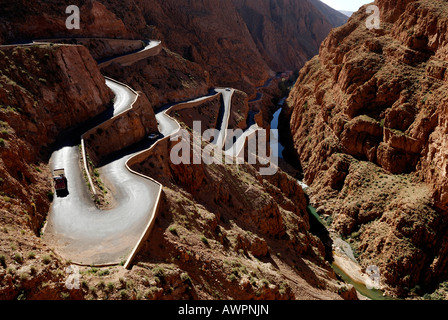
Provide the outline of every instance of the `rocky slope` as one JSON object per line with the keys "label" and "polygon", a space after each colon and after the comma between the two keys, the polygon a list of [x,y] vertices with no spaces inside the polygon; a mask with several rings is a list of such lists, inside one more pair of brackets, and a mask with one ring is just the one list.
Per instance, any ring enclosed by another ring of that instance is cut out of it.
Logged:
{"label": "rocky slope", "polygon": [[117,80],[127,84],[137,91],[144,93],[155,110],[165,104],[186,100],[191,97],[197,97],[207,94],[211,85],[208,72],[204,70],[201,66],[185,59],[166,48],[163,48],[161,54],[138,62],[128,67],[124,67],[114,64],[107,67],[102,70],[103,74]]}
{"label": "rocky slope", "polygon": [[[340,19],[339,13],[328,8],[325,14],[316,8],[317,4],[306,1],[275,0],[262,2],[254,1],[219,1],[213,0],[201,1],[191,0],[180,2],[173,0],[163,1],[147,0],[129,1],[105,0],[104,5],[122,19],[126,26],[133,31],[143,36],[162,40],[165,46],[188,60],[197,63],[209,72],[212,85],[229,86],[243,91],[253,98],[255,94],[255,87],[262,85],[266,79],[273,75],[273,71],[295,70],[301,67],[305,61],[317,53],[320,43],[328,33],[332,27],[341,25],[344,21]],[[133,11],[132,15],[122,10],[123,5]]]}
{"label": "rocky slope", "polygon": [[[252,166],[204,165],[175,165],[163,160],[170,157],[171,148],[176,144],[164,141],[149,153],[141,163],[134,165],[133,169],[153,177],[164,185],[163,201],[155,228],[136,260],[134,269],[152,269],[163,263],[165,268],[181,270],[189,275],[193,297],[201,299],[337,299],[357,299],[356,293],[353,288],[340,283],[326,260],[325,248],[320,240],[310,232],[310,225],[305,195],[295,180],[283,172],[271,177],[261,177]],[[199,107],[203,114],[218,114],[214,103],[207,103]],[[171,115],[183,123],[189,123],[189,113],[176,112]],[[209,127],[213,128],[215,122],[209,121]],[[198,155],[192,152],[192,159]]]}
{"label": "rocky slope", "polygon": [[351,13],[347,16],[348,12],[346,11],[337,11],[332,8],[321,1],[319,0],[310,0],[310,1],[327,19],[332,25],[334,27],[338,27],[345,24],[348,20],[348,19],[351,14]]}
{"label": "rocky slope", "polygon": [[[58,136],[65,130],[91,118],[105,110],[110,105],[113,95],[108,88],[93,59],[83,46],[40,45],[29,47],[19,47],[0,50],[0,193],[0,214],[1,220],[0,245],[1,251],[0,258],[2,266],[0,273],[0,298],[7,299],[18,297],[21,291],[27,290],[29,297],[59,297],[63,286],[59,284],[62,276],[58,271],[64,266],[40,240],[39,234],[48,212],[53,195],[52,190],[51,172],[48,167],[50,151]],[[36,288],[38,282],[48,284],[45,288]]]}
{"label": "rocky slope", "polygon": [[134,0],[120,1],[116,0],[77,0],[70,3],[80,8],[81,30],[66,30],[65,21],[69,14],[65,14],[66,5],[53,0],[32,4],[3,2],[0,17],[0,43],[10,43],[14,41],[41,38],[80,37],[100,37],[130,39],[161,39],[165,47],[187,59],[200,65],[209,73],[212,86],[229,86],[246,92],[251,99],[255,97],[255,88],[261,85],[277,71],[294,70],[298,69],[310,58],[317,53],[320,44],[332,27],[339,26],[345,22],[338,12],[317,1],[270,0],[260,3],[256,1],[223,1],[210,0],[204,1],[188,0],[179,5],[178,1]]}
{"label": "rocky slope", "polygon": [[[104,111],[110,105],[113,95],[107,86],[94,61],[84,47],[74,46],[42,45],[43,46],[23,47],[1,50],[0,107],[1,133],[2,191],[4,198],[9,197],[11,202],[30,214],[30,227],[37,233],[49,208],[45,193],[32,187],[34,182],[43,182],[39,177],[39,166],[48,162],[49,153],[58,136],[65,130],[85,121]],[[51,190],[51,185],[45,180],[47,192]],[[40,199],[37,204],[32,198]]]}
{"label": "rocky slope", "polygon": [[[348,19],[343,18],[336,12],[319,1],[302,1],[280,0],[274,1],[242,0],[234,0],[233,2],[238,12],[244,20],[255,44],[270,68],[276,71],[295,70],[303,65],[308,59],[317,54],[320,44],[327,35],[330,29],[344,24]],[[327,11],[323,13],[320,9],[326,7]]]}
{"label": "rocky slope", "polygon": [[151,0],[126,1],[110,0],[75,0],[71,4],[80,7],[81,25],[80,30],[67,30],[64,23],[69,15],[65,13],[66,5],[55,1],[39,2],[32,4],[3,1],[0,16],[0,43],[9,43],[13,41],[43,38],[76,37],[99,37],[129,39],[143,39],[150,38],[162,40],[165,46],[189,60],[197,63],[209,72],[213,85],[230,86],[246,92],[252,97],[255,93],[255,87],[260,85],[276,71],[293,70],[300,68],[307,60],[317,53],[320,44],[332,27],[339,26],[347,21],[338,12],[315,0],[311,1],[272,0],[260,2],[255,0],[222,2],[214,0],[200,1],[192,0],[184,1],[181,6],[176,0],[161,1]]}
{"label": "rocky slope", "polygon": [[0,3],[2,10],[0,14],[0,39],[3,39],[3,43],[9,43],[24,40],[45,39],[65,37],[93,37],[116,38],[130,39],[136,37],[136,34],[131,32],[118,17],[98,1],[90,0],[78,0],[70,2],[70,5],[75,5],[79,7],[82,24],[79,30],[74,29],[69,31],[66,27],[66,19],[70,16],[66,13],[66,9],[69,4],[57,1],[36,1],[31,4],[27,1],[23,0],[13,2],[2,0]]}
{"label": "rocky slope", "polygon": [[[52,145],[61,132],[94,116],[106,109],[113,98],[92,57],[84,46],[40,45],[0,50],[0,92],[1,208],[0,299],[182,299],[226,298],[241,299],[356,299],[355,290],[339,281],[327,262],[324,245],[311,231],[305,196],[295,180],[282,172],[268,179],[261,178],[252,166],[173,166],[166,162],[171,145],[161,144],[153,155],[134,168],[164,183],[164,199],[157,225],[131,271],[118,266],[109,268],[81,268],[81,289],[69,291],[64,285],[67,275],[64,269],[70,262],[65,262],[41,242],[38,235],[49,208],[52,195],[48,159]],[[265,16],[265,32],[255,41],[257,33],[241,15],[252,3],[237,8],[233,3],[218,1],[187,1],[180,5],[178,1],[78,1],[72,3],[81,7],[82,27],[80,31],[66,31],[65,26],[65,5],[51,1],[33,3],[1,3],[0,22],[0,41],[10,43],[24,39],[74,36],[152,39],[163,39],[165,47],[158,56],[148,58],[128,67],[110,66],[102,71],[141,92],[148,106],[154,107],[203,95],[213,86],[231,86],[241,90],[236,92],[231,118],[231,127],[244,127],[249,110],[248,100],[255,97],[256,89],[275,73],[271,69],[289,67],[275,56],[288,57],[294,51],[291,65],[300,65],[312,51],[297,55],[294,50],[305,51],[300,42],[294,41],[284,49],[271,50],[275,45],[270,44],[294,29],[290,17],[284,29],[274,17],[285,13],[288,6],[294,6],[293,14],[303,14],[302,8],[313,12],[300,19],[302,25],[313,29],[305,45],[318,46],[319,39],[332,26],[307,2],[273,1],[274,9],[265,7],[258,14]],[[217,100],[198,109],[214,127],[219,104]],[[151,128],[155,126],[152,110],[146,110],[143,115]],[[269,101],[279,94],[276,86],[264,90]],[[119,133],[123,126],[112,123],[107,132]],[[141,122],[136,130],[136,136],[144,134],[145,125]],[[178,114],[188,124],[189,112]],[[105,55],[96,48],[92,53],[98,58]],[[141,121],[132,113],[129,121]],[[268,112],[261,114],[266,123]],[[98,138],[98,150],[104,146]]]}
{"label": "rocky slope", "polygon": [[322,45],[319,56],[315,57],[302,69],[283,116],[288,122],[292,139],[291,144],[299,158],[303,168],[306,182],[312,185],[312,201],[320,208],[320,212],[332,216],[334,228],[345,236],[349,237],[360,255],[363,265],[376,264],[380,267],[385,284],[400,294],[409,294],[409,290],[417,286],[428,290],[434,284],[443,280],[448,259],[445,233],[448,225],[446,217],[448,180],[446,176],[448,159],[446,134],[447,130],[446,80],[445,73],[447,66],[445,31],[448,21],[446,1],[398,1],[378,0],[374,3],[381,9],[381,30],[368,30],[365,24],[368,14],[362,9],[352,17],[346,25],[332,31]]}

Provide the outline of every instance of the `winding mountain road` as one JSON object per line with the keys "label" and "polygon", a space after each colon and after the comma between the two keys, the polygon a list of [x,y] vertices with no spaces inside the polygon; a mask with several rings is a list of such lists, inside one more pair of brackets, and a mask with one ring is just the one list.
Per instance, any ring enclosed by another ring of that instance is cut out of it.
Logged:
{"label": "winding mountain road", "polygon": [[[167,105],[156,112],[161,137],[156,141],[145,140],[132,147],[123,150],[99,170],[102,179],[114,197],[114,208],[110,210],[101,210],[96,207],[89,190],[83,173],[80,153],[80,129],[85,132],[104,122],[119,116],[131,108],[139,95],[130,88],[112,79],[106,79],[106,84],[115,94],[113,110],[109,110],[89,121],[58,142],[59,147],[53,153],[50,159],[50,170],[64,168],[68,183],[68,196],[54,198],[45,226],[42,231],[44,240],[64,258],[76,264],[94,266],[116,265],[126,260],[125,267],[130,265],[141,244],[149,234],[156,217],[162,186],[159,182],[131,170],[127,163],[134,157],[149,150],[162,139],[168,139],[180,130],[180,124],[168,115],[171,108],[196,106],[199,102],[214,98],[217,94],[221,94],[224,108],[219,136],[212,142],[221,148],[225,147],[226,138],[230,115],[232,97],[235,90],[230,88],[219,88],[212,90],[208,95],[183,102]],[[148,40],[145,47],[140,50],[98,62],[100,68],[115,62],[124,67],[145,58],[158,54],[161,50],[161,41]],[[227,155],[238,156],[244,146],[246,138],[260,128],[256,125],[252,125],[235,144],[234,152],[226,151]],[[0,46],[5,48],[40,44],[39,40],[27,43]],[[40,43],[48,43],[52,40],[45,40]]]}
{"label": "winding mountain road", "polygon": [[[51,155],[50,166],[52,170],[64,168],[68,181],[69,194],[63,198],[55,198],[43,232],[44,239],[64,258],[76,264],[101,266],[114,265],[127,260],[127,265],[138,249],[139,244],[143,241],[155,217],[162,188],[161,183],[132,171],[127,164],[134,156],[151,148],[157,142],[143,141],[135,148],[123,151],[120,155],[99,169],[100,176],[113,195],[115,207],[110,210],[99,210],[93,202],[80,166],[80,154],[78,145],[71,136],[65,144]],[[159,130],[163,138],[168,138],[180,130],[180,126],[177,121],[167,115],[171,109],[181,104],[187,106],[210,98],[219,93],[223,95],[224,115],[220,133],[215,143],[222,147],[224,144],[226,131],[230,116],[231,100],[234,89],[216,89],[210,95],[161,108],[156,114],[156,118],[159,124]],[[106,84],[115,93],[114,109],[104,121],[117,117],[130,108],[138,95],[130,88],[111,79],[106,79]]]}
{"label": "winding mountain road", "polygon": [[[99,169],[100,175],[112,193],[116,203],[115,209],[104,211],[97,209],[88,190],[85,179],[80,168],[80,154],[78,144],[64,147],[54,152],[50,160],[50,166],[52,170],[64,167],[68,181],[69,193],[67,197],[55,199],[44,232],[44,238],[65,258],[75,263],[86,265],[102,265],[117,264],[126,259],[137,243],[152,217],[150,213],[156,205],[157,196],[160,191],[160,185],[153,181],[134,174],[128,170],[126,165],[127,161],[137,153],[132,153],[111,162]],[[126,87],[107,79],[107,84],[116,95],[113,116],[117,116],[129,108],[135,99],[135,94]]]}
{"label": "winding mountain road", "polygon": [[223,98],[224,110],[223,120],[221,125],[221,129],[218,136],[213,142],[217,146],[222,149],[225,145],[227,134],[227,130],[230,117],[231,105],[231,100],[235,90],[230,88],[223,89],[219,88],[220,89],[215,89],[215,91],[221,93]]}
{"label": "winding mountain road", "polygon": [[161,41],[153,40],[148,40],[144,41],[145,45],[143,48],[134,52],[117,56],[102,60],[98,62],[99,68],[104,68],[115,62],[120,64],[122,66],[127,66],[131,65],[137,61],[151,56],[159,54],[161,49]]}

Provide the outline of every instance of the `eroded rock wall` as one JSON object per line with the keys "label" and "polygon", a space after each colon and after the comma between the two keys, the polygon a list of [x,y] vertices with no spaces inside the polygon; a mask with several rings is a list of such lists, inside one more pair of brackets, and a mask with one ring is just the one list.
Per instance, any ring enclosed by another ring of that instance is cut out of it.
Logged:
{"label": "eroded rock wall", "polygon": [[353,16],[345,26],[333,30],[321,46],[320,54],[307,63],[301,72],[285,109],[293,141],[293,146],[304,170],[305,181],[312,185],[313,202],[334,217],[334,227],[346,236],[356,232],[354,242],[362,244],[358,247],[362,260],[380,264],[387,282],[392,286],[412,288],[417,284],[428,284],[440,279],[447,256],[440,256],[447,244],[443,239],[447,224],[447,153],[446,144],[447,120],[445,68],[447,63],[445,33],[447,20],[441,13],[448,9],[445,1],[375,1],[381,11],[381,30],[367,30],[365,23],[369,16],[363,8]]}

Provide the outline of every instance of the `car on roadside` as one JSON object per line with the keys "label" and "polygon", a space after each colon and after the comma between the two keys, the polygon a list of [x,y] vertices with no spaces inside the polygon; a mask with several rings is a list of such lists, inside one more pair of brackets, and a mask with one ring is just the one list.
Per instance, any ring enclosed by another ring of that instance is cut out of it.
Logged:
{"label": "car on roadside", "polygon": [[55,171],[54,169],[54,174],[53,178],[55,190],[57,195],[60,197],[66,196],[68,193],[68,183],[67,179],[65,175],[65,170],[63,169],[56,169]]}
{"label": "car on roadside", "polygon": [[148,138],[148,139],[152,141],[156,140],[160,137],[160,133],[153,133],[149,135]]}

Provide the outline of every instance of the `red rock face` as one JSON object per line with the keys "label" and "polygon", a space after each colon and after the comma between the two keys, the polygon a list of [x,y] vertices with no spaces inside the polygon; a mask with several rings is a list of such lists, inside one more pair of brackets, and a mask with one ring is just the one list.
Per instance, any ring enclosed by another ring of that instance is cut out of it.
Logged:
{"label": "red rock face", "polygon": [[277,71],[294,70],[299,68],[310,58],[317,53],[321,42],[335,24],[339,25],[344,22],[336,12],[310,1],[275,0],[269,1],[227,1],[209,0],[205,1],[189,0],[180,3],[176,0],[157,1],[153,0],[105,0],[101,1],[89,0],[77,0],[70,3],[80,8],[81,30],[66,30],[65,21],[69,15],[65,13],[66,5],[54,1],[38,2],[31,5],[24,3],[5,3],[0,14],[0,38],[4,43],[25,39],[69,37],[99,37],[129,39],[161,39],[166,47],[187,59],[198,64],[209,72],[212,84],[216,86],[230,86],[245,92],[253,99],[256,93],[255,88],[261,85]]}
{"label": "red rock face", "polygon": [[[433,281],[442,272],[438,267],[447,257],[438,258],[430,272],[423,266],[431,264],[435,250],[446,247],[446,243],[423,237],[407,239],[415,248],[408,251],[388,236],[380,236],[380,225],[387,232],[404,235],[403,230],[397,221],[400,212],[427,231],[434,227],[415,216],[409,218],[410,210],[420,211],[424,202],[442,225],[446,225],[444,218],[448,205],[447,93],[446,74],[447,61],[446,36],[447,17],[440,14],[448,9],[447,2],[431,1],[392,1],[380,0],[375,2],[381,9],[381,30],[368,30],[365,25],[368,14],[362,9],[343,27],[333,30],[323,43],[319,55],[306,64],[289,99],[286,113],[289,117],[294,146],[304,168],[305,180],[313,186],[313,201],[327,206],[327,210],[334,214],[336,228],[346,235],[361,228],[364,232],[361,237],[363,258],[379,260],[388,271],[388,281],[394,285],[408,286],[421,281]],[[388,190],[377,203],[384,211],[366,219],[361,217],[363,202],[374,205],[374,195],[367,196],[368,191]],[[409,190],[410,194],[391,190],[387,181],[400,177],[396,184],[407,190],[410,183],[403,181],[411,176],[422,187],[421,193]],[[389,257],[392,249],[409,253],[408,260],[398,263]],[[405,284],[399,280],[399,273],[390,272],[392,264],[404,274],[412,274],[411,281]],[[374,245],[373,234],[386,242]],[[437,228],[433,231],[441,240],[443,232]],[[392,192],[399,200],[393,200],[387,192]],[[393,201],[398,201],[395,208],[388,207]],[[368,227],[363,224],[379,219]],[[362,168],[357,166],[363,163],[367,166]],[[392,243],[388,248],[384,243]]]}
{"label": "red rock face", "polygon": [[26,225],[37,235],[49,210],[49,199],[46,195],[52,190],[51,173],[44,163],[48,162],[48,152],[50,146],[64,130],[77,125],[99,114],[107,108],[113,96],[100,73],[96,63],[84,47],[76,46],[41,45],[30,47],[21,47],[0,50],[0,139],[0,156],[1,216],[7,219],[24,219],[21,225]]}
{"label": "red rock face", "polygon": [[[126,68],[112,65],[103,71],[122,80],[143,93],[149,101],[105,128],[104,134],[119,135],[122,130],[134,129],[130,140],[137,140],[155,125],[153,111],[143,108],[204,95],[211,86],[232,86],[248,93],[237,92],[232,126],[245,125],[239,115],[249,113],[247,101],[255,95],[255,88],[263,83],[277,71],[300,65],[317,50],[320,41],[331,26],[307,1],[274,0],[271,6],[256,7],[255,2],[246,2],[240,7],[229,1],[188,1],[110,0],[101,1],[75,0],[71,3],[81,8],[81,29],[69,31],[65,28],[66,4],[54,1],[29,2],[19,1],[0,5],[0,43],[40,38],[69,37],[153,38],[162,39],[171,50],[164,48],[158,56],[146,59]],[[176,263],[196,277],[193,293],[181,275],[164,274],[164,288],[159,288],[152,298],[199,298],[223,297],[246,299],[340,298],[339,291],[346,288],[338,282],[329,264],[324,260],[325,248],[319,239],[311,234],[305,195],[294,179],[281,172],[263,180],[250,165],[240,171],[238,167],[212,166],[175,166],[167,163],[169,147],[162,144],[138,168],[165,182],[171,188],[166,188],[162,216],[139,265],[145,266],[148,259],[156,257],[156,266],[162,261]],[[106,108],[112,97],[93,59],[83,46],[49,46],[7,49],[0,60],[0,124],[1,222],[14,228],[11,234],[2,233],[2,239],[16,236],[24,253],[33,250],[48,251],[36,237],[25,238],[22,228],[26,223],[37,234],[49,209],[50,171],[46,164],[46,149],[63,130],[95,116]],[[0,288],[0,297],[16,298],[20,287],[29,292],[28,298],[49,298],[64,289],[56,287],[49,292],[35,284],[37,277],[21,287],[4,270],[6,287]],[[232,269],[222,264],[229,258],[242,260],[238,283],[227,278]],[[179,235],[185,234],[188,238],[168,239],[175,234],[164,232],[174,219],[179,225]],[[257,271],[258,263],[245,253],[273,262],[271,270]],[[98,153],[104,154],[112,151],[101,137],[97,139]],[[261,34],[255,27],[257,22],[247,12],[253,9],[259,10],[254,15],[263,19]],[[55,271],[51,279],[39,271],[39,279],[62,284],[62,280]],[[246,277],[245,264],[260,281]],[[199,237],[200,233],[210,237],[209,248]],[[134,272],[141,282],[140,267],[134,266]],[[14,250],[7,248],[9,266]],[[120,147],[134,141],[118,140]],[[275,89],[266,89],[265,96],[270,97]],[[280,17],[288,14],[292,15],[282,23]],[[53,262],[49,270],[53,271],[58,265]],[[343,298],[356,298],[343,293]],[[102,50],[95,57],[107,54]]]}
{"label": "red rock face", "polygon": [[78,0],[70,2],[70,5],[75,5],[79,7],[80,11],[80,29],[67,30],[66,21],[70,14],[66,14],[66,9],[69,4],[52,1],[36,1],[31,5],[26,1],[19,1],[2,3],[2,12],[0,15],[0,32],[5,41],[9,43],[19,40],[26,40],[43,39],[63,37],[94,37],[117,38],[128,39],[135,38],[136,34],[132,33],[116,15],[107,9],[104,5],[97,1],[93,0]]}
{"label": "red rock face", "polygon": [[[129,28],[141,35],[162,40],[166,47],[187,59],[200,65],[208,71],[213,85],[222,86],[230,86],[248,93],[251,99],[256,95],[255,87],[262,85],[274,72],[300,68],[304,62],[318,52],[319,45],[333,26],[328,20],[327,15],[338,14],[330,11],[326,16],[308,1],[275,0],[269,1],[225,1],[209,0],[205,1],[189,0],[180,2],[175,0],[158,1],[152,0],[125,1],[109,0],[104,2],[107,8],[120,17]],[[130,8],[135,14],[126,14],[121,8]]]}
{"label": "red rock face", "polygon": [[[275,1],[242,0],[233,0],[233,2],[244,21],[258,49],[265,60],[272,69],[277,71],[290,70],[294,70],[303,65],[308,59],[317,54],[320,44],[334,25],[316,8],[316,4],[306,1],[279,0]],[[339,26],[346,22],[344,19],[333,22]],[[331,12],[329,16],[338,16],[336,12]]]}

